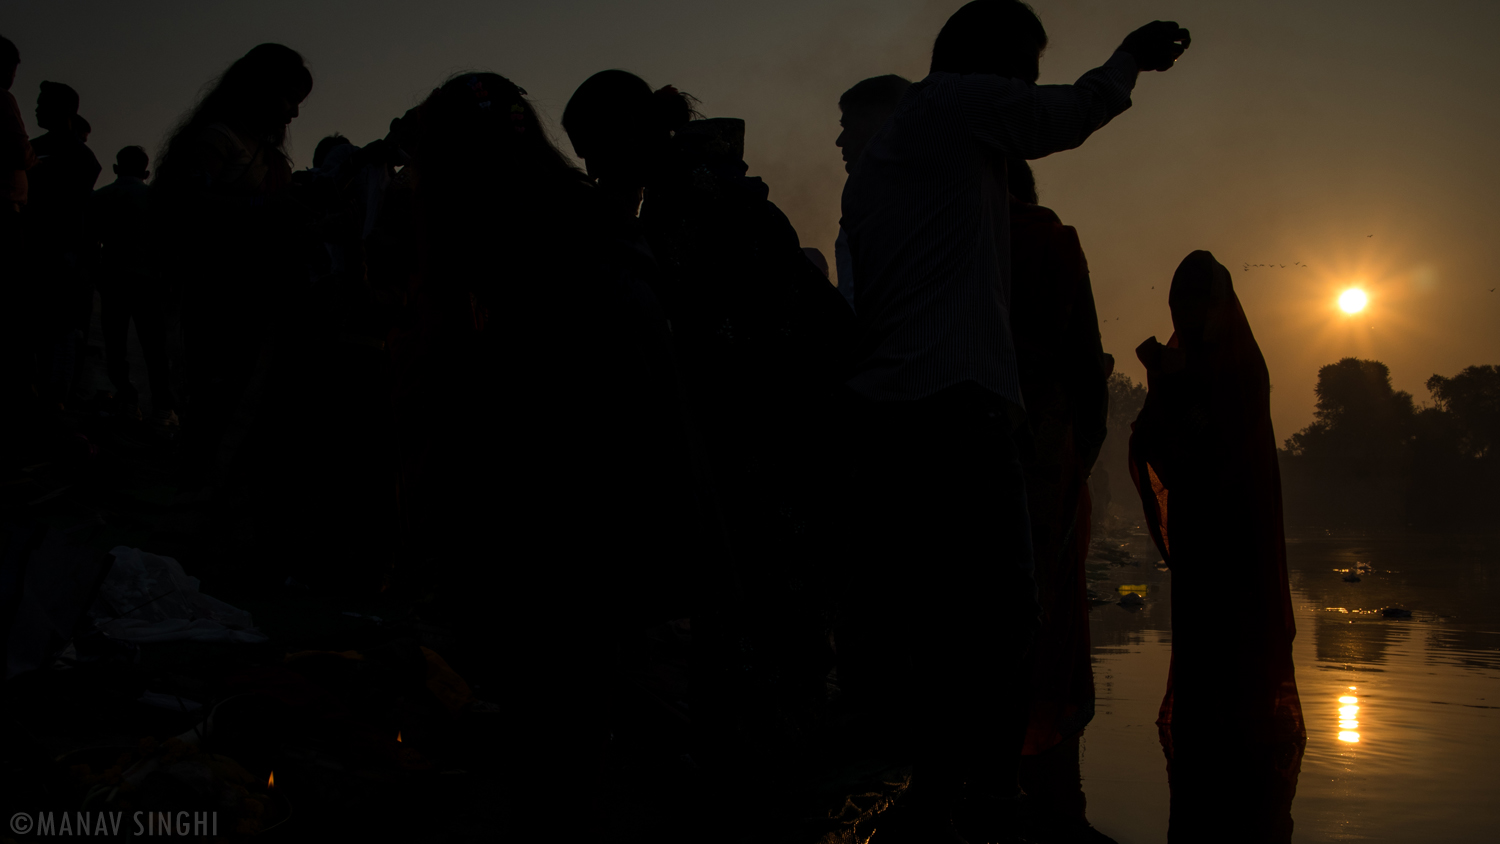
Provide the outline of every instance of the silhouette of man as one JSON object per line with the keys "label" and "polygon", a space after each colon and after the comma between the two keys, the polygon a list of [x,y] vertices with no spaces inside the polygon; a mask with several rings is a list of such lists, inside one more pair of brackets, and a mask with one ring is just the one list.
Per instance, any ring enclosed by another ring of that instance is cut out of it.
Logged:
{"label": "silhouette of man", "polygon": [[75,245],[82,213],[102,168],[93,154],[80,138],[75,127],[80,96],[66,84],[44,81],[41,85],[35,113],[38,126],[47,132],[30,142],[38,161],[30,178],[30,212],[39,215],[38,221],[56,228],[48,234],[73,237],[69,245]]}
{"label": "silhouette of man", "polygon": [[9,462],[41,439],[36,425],[44,416],[34,391],[36,347],[27,267],[20,228],[20,215],[28,197],[28,171],[36,162],[19,106],[10,92],[21,57],[14,43],[0,35],[0,86],[4,93],[0,106],[0,280],[0,358],[0,400],[7,409],[0,417],[0,461]]}
{"label": "silhouette of man", "polygon": [[5,231],[13,231],[16,216],[27,201],[27,172],[36,162],[18,104],[10,92],[20,61],[19,51],[13,42],[0,35],[0,82],[4,91],[4,102],[0,104],[0,189],[6,193],[6,202],[0,206],[0,226]]}
{"label": "silhouette of man", "polygon": [[1109,60],[1068,87],[1035,85],[1047,33],[1030,8],[1017,0],[976,0],[956,11],[937,36],[929,76],[914,84],[866,146],[844,189],[843,215],[857,287],[859,337],[850,389],[862,441],[852,503],[865,545],[857,574],[850,579],[837,636],[840,677],[853,700],[893,714],[894,738],[905,739],[915,768],[911,789],[882,829],[891,840],[963,841],[963,829],[984,833],[983,841],[1003,840],[1014,831],[986,825],[1017,813],[1016,771],[1029,708],[1020,666],[1038,614],[1022,465],[1022,402],[1009,323],[1009,228],[1006,157],[1032,159],[1075,147],[1128,106],[1138,70],[1168,70],[1187,45],[1189,34],[1172,23],[1154,22],[1129,35]]}
{"label": "silhouette of man", "polygon": [[[867,144],[890,117],[902,97],[911,86],[910,80],[891,74],[863,80],[845,92],[839,99],[841,132],[834,143],[841,149],[846,173],[852,174]],[[838,290],[853,309],[855,305],[855,287],[846,231],[841,228],[835,244],[835,258]]]}
{"label": "silhouette of man", "polygon": [[130,379],[127,343],[130,323],[133,317],[146,363],[155,425],[171,428],[177,424],[167,348],[168,306],[164,283],[154,261],[151,240],[151,189],[145,180],[149,177],[149,156],[140,146],[128,146],[118,151],[113,169],[117,180],[93,193],[87,215],[87,238],[100,249],[97,276],[108,374],[115,389],[115,411],[132,418],[140,418],[137,390]]}
{"label": "silhouette of man", "polygon": [[64,403],[73,381],[76,360],[92,308],[92,294],[81,264],[83,256],[83,216],[101,167],[89,148],[79,140],[73,126],[79,104],[78,93],[65,84],[42,81],[36,108],[37,123],[46,133],[30,142],[38,162],[29,174],[28,202],[23,220],[32,254],[31,282],[38,298],[36,318],[43,335],[42,344],[44,393],[49,402]]}

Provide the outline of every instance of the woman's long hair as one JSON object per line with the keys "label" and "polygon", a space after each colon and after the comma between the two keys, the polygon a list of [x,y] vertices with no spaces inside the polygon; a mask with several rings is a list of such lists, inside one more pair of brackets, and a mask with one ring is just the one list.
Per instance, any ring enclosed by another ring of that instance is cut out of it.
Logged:
{"label": "woman's long hair", "polygon": [[184,186],[192,166],[192,147],[207,126],[222,123],[249,134],[265,147],[263,153],[273,167],[290,172],[291,162],[285,151],[287,126],[281,119],[282,100],[300,103],[312,89],[313,81],[301,55],[283,44],[267,43],[255,46],[208,86],[208,91],[175,127],[158,157],[155,184],[169,189]]}
{"label": "woman's long hair", "polygon": [[[496,294],[501,277],[529,274],[547,257],[545,243],[567,236],[570,225],[575,224],[588,180],[552,143],[522,88],[494,73],[463,73],[451,79],[422,102],[412,151],[423,251],[423,291],[430,305],[445,310],[472,297],[480,309]],[[538,283],[544,280],[530,277],[525,283]]]}

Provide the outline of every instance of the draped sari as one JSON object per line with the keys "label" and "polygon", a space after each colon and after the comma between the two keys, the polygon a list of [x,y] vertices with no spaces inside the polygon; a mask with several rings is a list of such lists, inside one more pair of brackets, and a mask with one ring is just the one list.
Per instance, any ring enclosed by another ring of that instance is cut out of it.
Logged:
{"label": "draped sari", "polygon": [[1147,526],[1172,574],[1172,664],[1157,724],[1177,730],[1198,725],[1225,733],[1274,739],[1305,736],[1293,670],[1292,646],[1295,630],[1287,576],[1279,468],[1269,410],[1269,378],[1266,365],[1233,287],[1229,272],[1204,250],[1189,254],[1174,275],[1169,299],[1175,332],[1165,347],[1150,338],[1136,352],[1148,371],[1149,398],[1132,428],[1129,450],[1130,469],[1143,503]]}
{"label": "draped sari", "polygon": [[1045,207],[1011,200],[1012,279],[1011,323],[1034,454],[1025,471],[1027,500],[1042,621],[1032,648],[1030,674],[1033,696],[1024,754],[1037,755],[1080,733],[1095,713],[1084,561],[1089,547],[1090,502],[1086,481],[1104,438],[1108,401],[1106,383],[1113,361],[1103,353],[1087,263],[1076,232]]}

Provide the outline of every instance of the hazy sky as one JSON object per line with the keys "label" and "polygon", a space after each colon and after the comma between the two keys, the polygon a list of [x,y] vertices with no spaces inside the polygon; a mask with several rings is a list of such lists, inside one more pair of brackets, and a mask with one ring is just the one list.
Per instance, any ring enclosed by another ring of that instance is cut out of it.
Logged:
{"label": "hazy sky", "polygon": [[[1068,82],[1105,59],[1128,31],[1153,19],[1175,19],[1193,32],[1193,46],[1172,72],[1142,75],[1133,107],[1080,148],[1036,163],[1042,200],[1078,229],[1089,257],[1105,345],[1132,378],[1144,376],[1132,350],[1145,337],[1171,334],[1166,294],[1173,268],[1192,249],[1207,248],[1229,267],[1271,370],[1276,431],[1283,438],[1311,420],[1317,367],[1348,355],[1377,358],[1391,366],[1396,386],[1426,401],[1425,378],[1473,364],[1500,363],[1499,293],[1500,225],[1500,67],[1494,60],[1500,5],[1490,0],[1300,0],[1160,0],[1036,0],[1053,42],[1042,64],[1042,82]],[[19,45],[23,61],[13,90],[31,127],[36,88],[43,78],[73,85],[95,130],[89,143],[107,169],[118,147],[138,143],[153,151],[207,81],[258,42],[278,40],[304,53],[317,82],[292,130],[296,161],[305,167],[317,138],[336,129],[360,144],[382,135],[389,121],[458,69],[491,69],[517,80],[554,120],[574,88],[594,71],[617,66],[697,95],[706,114],[747,119],[747,161],[809,244],[832,254],[843,174],[836,147],[838,94],[861,78],[892,72],[919,79],[939,25],[961,2],[830,1],[454,2],[26,2],[0,2],[0,31]],[[1360,317],[1345,317],[1333,306],[1338,292],[1357,281],[1370,292],[1371,306]],[[1285,264],[1287,268],[1240,270],[1243,262]]]}

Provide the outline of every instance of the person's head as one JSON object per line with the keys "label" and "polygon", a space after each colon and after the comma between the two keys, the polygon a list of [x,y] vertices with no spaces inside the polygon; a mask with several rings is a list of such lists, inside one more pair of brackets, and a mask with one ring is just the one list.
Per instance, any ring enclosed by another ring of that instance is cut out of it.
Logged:
{"label": "person's head", "polygon": [[238,130],[273,142],[279,147],[285,140],[286,128],[299,113],[300,104],[312,90],[312,78],[299,53],[281,44],[260,44],[237,60],[215,81],[184,122],[184,127],[198,128],[222,122]]}
{"label": "person's head", "polygon": [[299,53],[283,45],[269,43],[255,46],[209,85],[208,91],[173,131],[162,154],[158,156],[158,178],[173,181],[178,170],[179,152],[185,158],[191,158],[185,147],[195,143],[205,128],[221,122],[272,147],[270,161],[280,169],[289,172],[290,162],[284,151],[288,124],[299,114],[299,108],[312,89],[313,80]]}
{"label": "person's head", "polygon": [[912,83],[902,77],[890,74],[863,80],[845,92],[839,99],[841,131],[835,143],[841,150],[846,172],[852,173],[865,147],[875,134],[890,117]]}
{"label": "person's head", "polygon": [[144,180],[149,177],[149,156],[141,146],[133,145],[122,148],[117,154],[113,171],[118,177]]}
{"label": "person's head", "polygon": [[409,152],[425,247],[424,282],[433,296],[453,302],[471,293],[483,301],[494,288],[493,280],[533,260],[536,239],[561,235],[568,227],[558,219],[584,186],[586,179],[551,142],[524,90],[510,80],[493,73],[464,73],[450,79],[401,120],[402,145]]}
{"label": "person's head", "polygon": [[347,138],[338,133],[334,133],[321,139],[315,147],[312,162],[313,169],[322,167],[330,152],[338,147],[352,144]]}
{"label": "person's head", "polygon": [[580,175],[549,139],[524,90],[508,79],[493,73],[462,73],[450,79],[423,102],[415,115],[417,127],[402,127],[423,184],[452,180],[454,189],[470,184],[482,192],[527,183],[532,177],[544,179],[562,174]]}
{"label": "person's head", "polygon": [[46,131],[69,130],[79,107],[79,96],[73,88],[65,84],[48,81],[43,81],[40,85],[39,93],[35,112],[38,126]]}
{"label": "person's head", "polygon": [[20,55],[17,46],[4,36],[0,36],[0,89],[9,90],[14,82],[15,76],[20,60]]}
{"label": "person's head", "polygon": [[80,142],[86,143],[92,131],[91,123],[80,115],[74,115],[70,121],[70,126],[73,132]]}
{"label": "person's head", "polygon": [[388,127],[388,132],[384,140],[408,154],[414,147],[420,125],[420,107],[414,107],[399,117],[392,118]]}
{"label": "person's head", "polygon": [[974,0],[962,7],[947,20],[934,43],[930,71],[966,74],[989,74],[1035,82],[1039,76],[1039,60],[1049,41],[1044,27],[1030,6],[1019,0]]}
{"label": "person's head", "polygon": [[1009,194],[1018,201],[1033,205],[1038,204],[1039,200],[1035,178],[1034,174],[1028,162],[1023,159],[1007,159],[1007,184]]}
{"label": "person's head", "polygon": [[577,155],[585,160],[590,177],[636,187],[644,185],[651,161],[675,131],[696,117],[692,98],[668,86],[654,92],[640,77],[622,70],[606,70],[593,75],[575,90],[564,111],[562,122]]}
{"label": "person's head", "polygon": [[1193,252],[1182,261],[1174,274],[1169,294],[1169,303],[1174,329],[1183,348],[1196,348],[1209,333],[1215,315],[1233,296],[1232,278],[1228,270],[1215,259],[1211,252],[1200,250]]}
{"label": "person's head", "polygon": [[299,115],[300,105],[312,91],[313,80],[300,54],[281,44],[267,43],[256,46],[229,67],[199,104],[197,110],[203,118],[213,117],[212,122],[224,122],[237,129],[274,140],[279,144],[284,141],[286,127]]}

